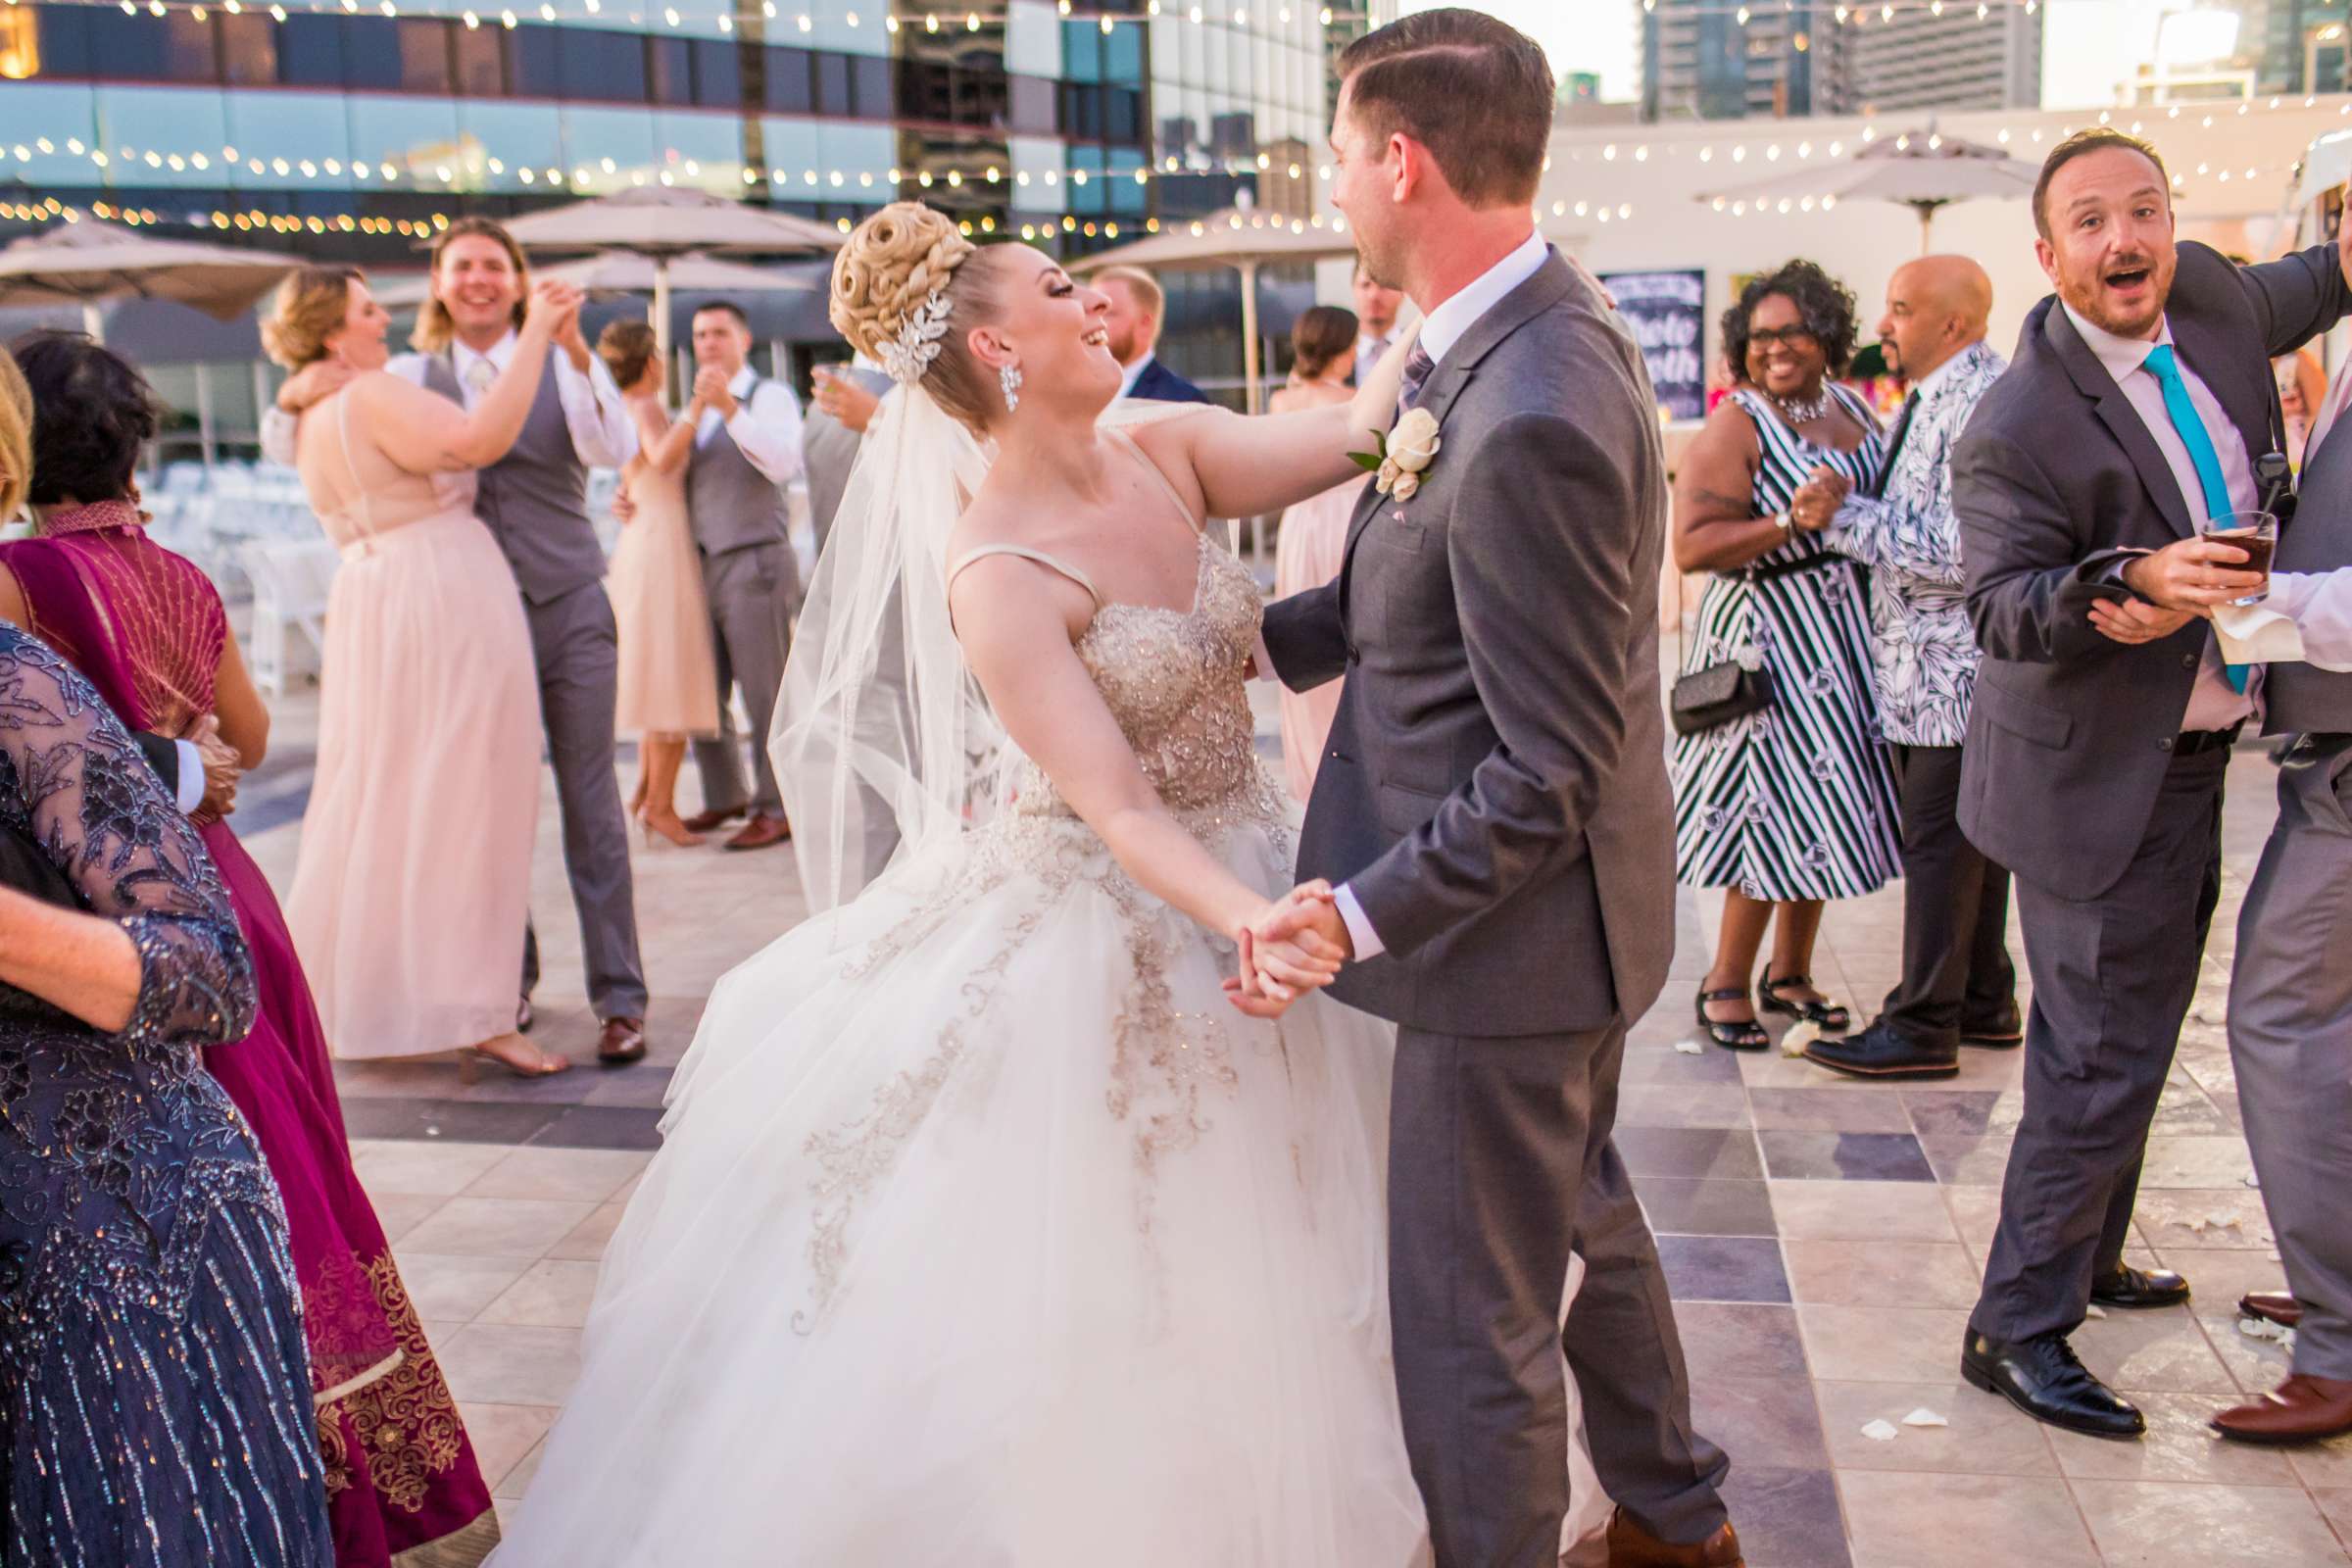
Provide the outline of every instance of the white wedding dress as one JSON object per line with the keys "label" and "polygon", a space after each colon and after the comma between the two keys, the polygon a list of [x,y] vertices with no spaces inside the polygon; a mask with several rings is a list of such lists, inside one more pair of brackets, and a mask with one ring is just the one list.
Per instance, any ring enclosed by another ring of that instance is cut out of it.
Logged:
{"label": "white wedding dress", "polygon": [[[673,1089],[664,1139],[611,1246],[586,1330],[582,1375],[495,1564],[518,1568],[1405,1568],[1428,1560],[1422,1507],[1406,1463],[1392,1383],[1384,1250],[1384,1133],[1393,1040],[1389,1027],[1313,995],[1273,1024],[1243,1017],[1220,992],[1234,950],[1140,889],[1031,766],[1009,809],[780,939],[719,983]],[[1243,879],[1272,895],[1292,885],[1298,808],[1259,765],[1243,681],[1259,604],[1248,571],[1204,538],[1193,610],[1102,606],[1078,650],[1165,803]]]}

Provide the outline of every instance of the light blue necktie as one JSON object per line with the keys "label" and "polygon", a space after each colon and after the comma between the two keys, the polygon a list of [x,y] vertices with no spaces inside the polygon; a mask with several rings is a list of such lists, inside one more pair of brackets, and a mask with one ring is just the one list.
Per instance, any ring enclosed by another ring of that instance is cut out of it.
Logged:
{"label": "light blue necktie", "polygon": [[[2170,420],[2188,453],[2197,475],[2210,517],[2221,517],[2234,511],[2217,450],[2191,399],[2173,345],[2166,342],[2151,349],[2143,363],[2158,381]],[[2248,684],[2248,665],[2225,665],[2225,672],[2233,690],[2243,694]]]}

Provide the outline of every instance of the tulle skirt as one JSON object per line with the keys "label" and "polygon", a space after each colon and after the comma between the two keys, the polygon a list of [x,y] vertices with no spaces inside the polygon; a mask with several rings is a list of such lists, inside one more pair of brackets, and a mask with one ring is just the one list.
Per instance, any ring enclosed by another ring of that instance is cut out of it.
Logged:
{"label": "tulle skirt", "polygon": [[716,735],[719,725],[715,656],[701,559],[694,545],[681,479],[639,469],[630,480],[637,514],[623,527],[610,564],[607,585],[616,623],[618,641],[616,729],[621,735]]}
{"label": "tulle skirt", "polygon": [[511,570],[486,526],[467,513],[450,513],[409,523],[348,547],[328,594],[316,775],[285,912],[335,1055],[349,1060],[448,1052],[513,1030],[519,1000],[543,735],[530,635]]}
{"label": "tulle skirt", "polygon": [[[1320,587],[1336,578],[1343,564],[1348,529],[1368,474],[1291,507],[1283,515],[1278,532],[1275,597],[1279,599]],[[1286,781],[1293,796],[1302,803],[1310,796],[1315,773],[1342,694],[1342,682],[1335,680],[1302,694],[1284,689],[1280,695],[1280,722]]]}
{"label": "tulle skirt", "polygon": [[[1004,818],[944,855],[914,856],[856,903],[789,933],[719,983],[673,1089],[664,1139],[611,1246],[584,1337],[584,1369],[496,1567],[779,1568],[1406,1568],[1426,1561],[1425,1526],[1399,1431],[1389,1348],[1383,1237],[1384,1128],[1393,1037],[1386,1026],[1314,997],[1274,1024],[1243,1018],[1219,991],[1233,952],[1127,881],[1093,833],[1069,817]],[[1254,887],[1292,883],[1291,827],[1232,810],[1194,817],[1213,851]]]}

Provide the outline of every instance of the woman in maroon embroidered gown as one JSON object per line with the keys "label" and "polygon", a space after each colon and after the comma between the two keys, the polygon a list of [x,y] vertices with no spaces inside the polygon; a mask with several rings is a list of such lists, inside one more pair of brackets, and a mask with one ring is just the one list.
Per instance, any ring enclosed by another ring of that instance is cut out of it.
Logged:
{"label": "woman in maroon embroidered gown", "polygon": [[[312,1357],[315,1399],[339,1568],[472,1568],[497,1541],[496,1517],[461,1420],[352,1162],[321,1024],[277,904],[264,876],[223,820],[199,820],[251,950],[261,999],[253,1033],[232,1049],[206,1051],[206,1065],[244,1116],[283,1196]],[[86,337],[40,333],[15,350],[35,397],[32,497],[38,516],[37,538],[0,546],[0,616],[32,628],[85,674],[128,726],[171,734],[218,709],[227,743],[257,755],[269,722],[237,653],[218,592],[197,566],[147,539],[128,483],[139,449],[156,428],[152,395],[136,371]]]}

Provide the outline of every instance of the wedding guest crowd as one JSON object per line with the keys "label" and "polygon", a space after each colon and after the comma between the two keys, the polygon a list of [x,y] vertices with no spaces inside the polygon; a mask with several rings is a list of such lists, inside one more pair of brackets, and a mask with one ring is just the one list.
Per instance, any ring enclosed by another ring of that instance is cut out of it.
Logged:
{"label": "wedding guest crowd", "polygon": [[1204,403],[1210,400],[1200,389],[1160,363],[1154,354],[1165,319],[1166,300],[1162,286],[1150,272],[1138,268],[1119,266],[1102,269],[1089,280],[1107,297],[1110,307],[1102,321],[1111,353],[1122,368],[1121,397],[1155,401]]}

